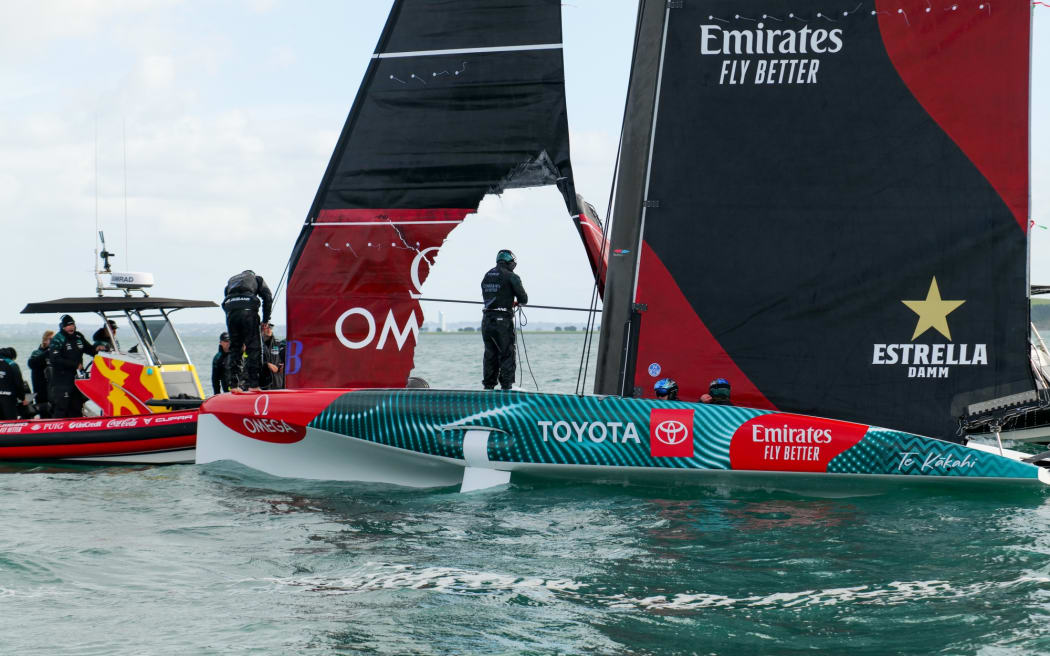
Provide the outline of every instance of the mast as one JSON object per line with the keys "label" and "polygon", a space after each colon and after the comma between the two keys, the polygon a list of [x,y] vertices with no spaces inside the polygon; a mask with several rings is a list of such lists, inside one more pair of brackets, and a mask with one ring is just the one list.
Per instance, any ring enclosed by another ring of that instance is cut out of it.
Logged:
{"label": "mast", "polygon": [[634,52],[620,141],[621,153],[614,179],[615,185],[611,224],[611,231],[600,340],[598,348],[595,393],[632,395],[634,359],[637,333],[642,314],[634,306],[634,291],[642,234],[642,220],[646,175],[649,167],[659,74],[666,18],[669,10],[667,0],[640,0],[636,29]]}

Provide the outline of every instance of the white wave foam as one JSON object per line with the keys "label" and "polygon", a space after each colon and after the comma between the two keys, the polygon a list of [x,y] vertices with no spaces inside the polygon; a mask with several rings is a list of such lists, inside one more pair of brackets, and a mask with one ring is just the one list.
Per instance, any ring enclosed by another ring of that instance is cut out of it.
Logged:
{"label": "white wave foam", "polygon": [[415,569],[408,565],[369,562],[353,574],[342,578],[322,577],[292,577],[263,579],[281,585],[307,588],[311,591],[332,594],[351,594],[371,591],[403,589],[431,590],[444,593],[490,593],[495,592],[539,590],[554,592],[576,591],[583,585],[570,579],[547,579],[539,577],[523,577],[506,574],[474,571],[445,567],[431,567]]}

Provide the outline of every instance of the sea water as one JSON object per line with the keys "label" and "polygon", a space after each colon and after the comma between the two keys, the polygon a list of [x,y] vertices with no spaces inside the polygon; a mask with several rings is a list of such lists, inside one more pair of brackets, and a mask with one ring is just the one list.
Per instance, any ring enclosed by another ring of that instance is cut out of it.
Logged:
{"label": "sea water", "polygon": [[[502,488],[463,495],[452,489],[425,490],[274,478],[228,462],[206,466],[108,467],[5,466],[0,481],[0,654],[851,654],[1050,654],[1050,497],[1040,492],[962,491],[920,493],[900,490],[858,498],[813,498],[778,492],[744,492],[722,489],[603,486],[523,480]],[[479,335],[423,335],[417,373],[438,386],[479,387],[481,347]],[[529,358],[541,390],[572,392],[580,362],[581,335],[526,335]],[[191,353],[208,379],[213,341],[188,340]]]}

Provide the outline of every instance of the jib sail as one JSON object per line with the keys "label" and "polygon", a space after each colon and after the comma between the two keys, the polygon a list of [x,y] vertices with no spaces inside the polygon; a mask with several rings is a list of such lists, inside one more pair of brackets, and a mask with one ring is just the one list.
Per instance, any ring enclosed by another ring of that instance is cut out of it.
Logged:
{"label": "jib sail", "polygon": [[569,155],[559,0],[396,0],[294,250],[287,299],[289,338],[288,387],[404,386],[412,365],[415,342],[423,316],[417,299],[436,255],[448,233],[477,208],[484,195],[509,188],[559,184],[571,216],[577,214]]}
{"label": "jib sail", "polygon": [[730,379],[735,404],[815,414],[941,437],[953,436],[965,405],[1034,388],[1028,361],[1027,245],[1030,5],[1025,1],[938,5],[919,0],[860,2],[836,7],[811,0],[794,3],[695,0],[646,2],[641,9],[614,210],[598,392],[652,395],[652,382],[667,375],[678,380],[685,400],[696,400],[716,376]]}

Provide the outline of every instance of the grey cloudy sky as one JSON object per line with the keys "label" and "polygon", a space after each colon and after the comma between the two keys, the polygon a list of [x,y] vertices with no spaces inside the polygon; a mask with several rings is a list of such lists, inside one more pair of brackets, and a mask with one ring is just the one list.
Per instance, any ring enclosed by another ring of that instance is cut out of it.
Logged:
{"label": "grey cloudy sky", "polygon": [[[232,0],[220,3],[173,0],[52,0],[39,3],[4,3],[0,10],[0,188],[5,282],[0,287],[0,323],[51,320],[17,314],[26,302],[91,293],[96,210],[119,269],[152,271],[157,279],[156,295],[218,300],[228,275],[251,267],[275,285],[283,269],[389,10],[391,0],[286,2],[279,0]],[[586,306],[592,290],[583,251],[555,189],[514,191],[486,199],[479,212],[453,233],[423,291],[434,298],[475,298],[478,280],[499,248],[515,249],[533,304]],[[574,169],[579,190],[605,215],[623,108],[636,8],[634,0],[575,0],[563,6],[566,74]],[[1049,226],[1050,134],[1039,117],[1050,114],[1050,9],[1036,7],[1033,50],[1032,217]],[[1032,281],[1050,284],[1050,230],[1035,229],[1032,241]],[[449,320],[477,319],[475,307],[450,305],[444,309]],[[223,321],[220,310],[182,312],[182,321]],[[581,319],[576,314],[534,312],[534,321]],[[98,142],[98,192],[95,173],[95,132]],[[436,318],[436,308],[426,307],[428,321]],[[274,315],[283,324],[283,302]]]}

